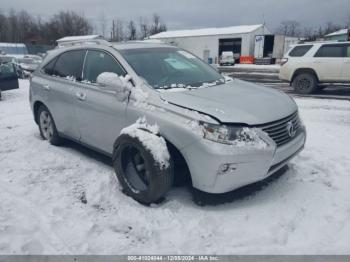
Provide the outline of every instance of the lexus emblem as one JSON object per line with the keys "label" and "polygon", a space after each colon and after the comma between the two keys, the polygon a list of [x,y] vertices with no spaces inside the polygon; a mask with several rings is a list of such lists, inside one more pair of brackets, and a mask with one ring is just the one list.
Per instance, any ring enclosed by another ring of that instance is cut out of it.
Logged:
{"label": "lexus emblem", "polygon": [[287,124],[287,130],[288,134],[291,138],[295,136],[296,132],[296,131],[292,122],[293,121],[289,121]]}

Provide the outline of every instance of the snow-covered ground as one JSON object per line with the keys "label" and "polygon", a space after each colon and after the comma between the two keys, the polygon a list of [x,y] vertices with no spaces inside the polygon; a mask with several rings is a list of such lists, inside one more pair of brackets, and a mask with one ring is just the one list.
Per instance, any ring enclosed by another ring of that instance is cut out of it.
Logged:
{"label": "snow-covered ground", "polygon": [[4,92],[0,107],[0,254],[170,254],[187,253],[196,254],[211,253],[221,254],[246,253],[301,254],[339,254],[350,253],[350,138],[350,101],[297,99],[302,117],[308,129],[308,138],[305,150],[290,163],[290,168],[284,175],[261,190],[242,199],[223,204],[202,207],[195,204],[189,190],[185,188],[174,188],[164,203],[148,207],[143,206],[121,193],[120,188],[108,159],[74,144],[58,147],[51,146],[40,138],[37,127],[33,121],[28,101],[28,82],[22,80],[20,89]]}

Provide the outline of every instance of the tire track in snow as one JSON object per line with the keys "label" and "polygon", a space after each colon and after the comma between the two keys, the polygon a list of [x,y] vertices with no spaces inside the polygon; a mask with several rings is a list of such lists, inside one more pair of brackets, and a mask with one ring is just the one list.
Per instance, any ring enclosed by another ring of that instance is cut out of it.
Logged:
{"label": "tire track in snow", "polygon": [[[33,221],[33,217],[35,217],[40,229],[45,237],[49,240],[48,242],[51,248],[56,251],[60,251],[60,253],[68,253],[69,247],[65,245],[65,242],[59,237],[55,231],[51,226],[49,221],[43,213],[44,212],[40,212],[41,208],[30,201],[23,198],[8,188],[12,187],[4,180],[0,179],[1,183],[0,184],[0,195],[5,194],[5,198],[3,195],[1,198],[3,202],[7,198],[10,203],[12,202],[14,207],[21,210],[23,214],[25,209],[27,214],[32,214],[33,216],[29,216]],[[46,242],[43,246],[45,249]]]}

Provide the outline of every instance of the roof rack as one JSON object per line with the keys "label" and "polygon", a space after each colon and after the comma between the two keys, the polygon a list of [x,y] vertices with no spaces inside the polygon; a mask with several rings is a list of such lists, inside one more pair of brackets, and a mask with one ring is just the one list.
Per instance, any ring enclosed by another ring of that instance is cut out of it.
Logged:
{"label": "roof rack", "polygon": [[99,45],[112,46],[112,43],[108,42],[107,40],[101,39],[92,39],[90,40],[81,40],[67,41],[59,43],[58,42],[57,48],[62,48],[72,46],[84,45],[89,44],[95,44]]}

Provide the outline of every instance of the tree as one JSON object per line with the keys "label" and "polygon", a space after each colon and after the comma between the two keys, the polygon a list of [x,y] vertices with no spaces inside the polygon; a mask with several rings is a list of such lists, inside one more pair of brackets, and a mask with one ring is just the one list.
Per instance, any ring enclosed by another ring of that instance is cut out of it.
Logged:
{"label": "tree", "polygon": [[123,41],[125,37],[124,34],[124,22],[122,20],[118,19],[112,21],[111,37],[111,41],[115,42],[119,42]]}
{"label": "tree", "polygon": [[134,21],[132,20],[130,20],[128,24],[128,40],[136,40],[137,34],[136,26]]}
{"label": "tree", "polygon": [[8,34],[7,36],[8,30],[7,31],[8,26],[8,23],[7,16],[0,11],[0,41],[5,42],[7,41]]}
{"label": "tree", "polygon": [[141,17],[139,18],[140,38],[140,39],[144,39],[149,37],[150,30],[150,26],[149,26],[147,18]]}
{"label": "tree", "polygon": [[292,36],[297,37],[301,35],[301,32],[300,25],[297,21],[291,20],[285,20],[287,21],[282,21],[280,25],[277,29],[276,32],[280,34],[288,36]]}
{"label": "tree", "polygon": [[328,23],[327,21],[327,23],[324,30],[323,29],[323,34],[326,35],[332,33],[341,29],[342,27],[343,26],[336,25],[329,21]]}
{"label": "tree", "polygon": [[88,20],[83,16],[71,11],[62,11],[52,17],[45,25],[47,37],[47,40],[54,41],[62,37],[75,35],[79,36],[80,35],[87,35],[92,33],[93,31],[92,27]]}
{"label": "tree", "polygon": [[102,12],[99,17],[100,31],[102,36],[105,37],[106,37],[106,29],[107,23],[106,18],[104,12]]}
{"label": "tree", "polygon": [[165,23],[162,23],[159,15],[155,13],[153,16],[153,19],[152,24],[150,30],[150,35],[152,35],[165,31],[167,31],[167,27]]}

